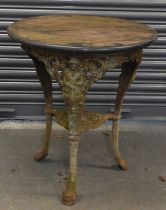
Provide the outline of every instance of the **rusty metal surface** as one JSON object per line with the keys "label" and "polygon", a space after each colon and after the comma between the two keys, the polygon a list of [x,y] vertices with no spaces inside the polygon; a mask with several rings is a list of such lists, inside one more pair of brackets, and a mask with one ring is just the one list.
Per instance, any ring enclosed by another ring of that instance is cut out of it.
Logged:
{"label": "rusty metal surface", "polygon": [[8,32],[11,37],[21,42],[36,46],[45,47],[54,49],[77,50],[88,50],[93,51],[97,50],[110,51],[116,51],[124,49],[125,50],[131,48],[146,46],[156,39],[157,35],[155,31],[147,26],[135,22],[122,19],[106,17],[92,16],[70,15],[60,15],[56,16],[42,16],[31,18],[27,18],[16,22],[12,24],[8,28]]}
{"label": "rusty metal surface", "polygon": [[126,53],[109,54],[105,55],[106,54],[94,55],[86,55],[82,56],[78,55],[70,55],[66,54],[52,53],[49,51],[43,50],[36,48],[30,47],[23,45],[23,49],[33,58],[35,57],[41,62],[45,64],[45,68],[51,77],[51,78],[56,80],[59,84],[63,94],[66,106],[70,107],[75,106],[79,106],[80,108],[84,108],[85,101],[87,92],[93,83],[102,78],[104,74],[108,68],[114,68],[126,62],[132,62],[136,60],[134,59],[139,59],[141,51],[142,50],[138,50]]}
{"label": "rusty metal surface", "polygon": [[[94,112],[89,112],[85,110],[83,110],[80,114],[79,119],[78,130],[81,134],[81,132],[91,130],[89,129],[94,129],[99,127],[103,124],[108,120],[116,120],[120,119],[121,116],[113,113],[105,114]],[[69,121],[68,112],[66,111],[61,111],[51,108],[53,109],[47,109],[46,112],[55,116],[56,118],[56,122],[60,125],[64,127],[65,129],[69,130]]]}

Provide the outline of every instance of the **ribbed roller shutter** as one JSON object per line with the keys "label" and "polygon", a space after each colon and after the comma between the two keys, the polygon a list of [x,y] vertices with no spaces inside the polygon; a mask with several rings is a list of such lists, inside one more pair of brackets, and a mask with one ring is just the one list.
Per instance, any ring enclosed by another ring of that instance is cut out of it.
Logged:
{"label": "ribbed roller shutter", "polygon": [[[130,117],[166,117],[166,1],[140,0],[110,0],[104,1],[100,0],[75,0],[71,1],[55,0],[0,0],[0,118],[31,119],[38,119],[44,114],[43,109],[44,101],[40,85],[35,72],[32,61],[27,57],[18,44],[14,43],[8,36],[6,32],[7,26],[16,20],[26,17],[39,15],[56,14],[64,13],[65,14],[78,14],[101,15],[111,16],[125,18],[135,20],[146,24],[154,28],[158,31],[159,35],[158,41],[148,48],[144,50],[144,59],[138,71],[136,79],[126,95],[124,105],[124,111],[128,112],[125,116]],[[114,69],[108,71],[103,79],[94,84],[88,93],[87,105],[89,109],[98,110],[105,112],[109,112],[113,106],[116,92],[117,82],[117,78],[119,74],[119,69]],[[54,81],[54,93],[55,105],[62,107],[63,101],[58,84]]]}

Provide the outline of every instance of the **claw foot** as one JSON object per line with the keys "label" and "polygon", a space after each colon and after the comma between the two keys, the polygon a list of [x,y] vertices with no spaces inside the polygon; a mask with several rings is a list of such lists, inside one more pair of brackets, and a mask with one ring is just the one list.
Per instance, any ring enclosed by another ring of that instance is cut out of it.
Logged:
{"label": "claw foot", "polygon": [[118,163],[119,161],[119,165],[123,170],[127,171],[128,169],[128,162],[125,160],[119,160]]}
{"label": "claw foot", "polygon": [[76,196],[74,192],[66,191],[64,193],[63,191],[62,200],[63,204],[70,206],[75,204],[76,200]]}
{"label": "claw foot", "polygon": [[48,153],[42,151],[37,153],[36,153],[34,157],[34,160],[37,162],[41,161],[45,159],[47,157]]}

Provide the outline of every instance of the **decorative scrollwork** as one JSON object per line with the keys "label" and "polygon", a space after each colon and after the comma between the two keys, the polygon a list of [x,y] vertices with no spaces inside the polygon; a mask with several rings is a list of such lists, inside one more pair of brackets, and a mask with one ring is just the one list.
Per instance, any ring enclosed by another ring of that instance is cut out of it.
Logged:
{"label": "decorative scrollwork", "polygon": [[39,49],[25,46],[22,47],[27,51],[30,56],[33,56],[44,63],[47,70],[53,79],[57,80],[60,86],[63,93],[64,99],[66,104],[70,106],[84,106],[86,94],[91,85],[99,79],[101,79],[105,72],[109,68],[114,68],[130,60],[137,59],[140,53],[139,50],[135,52],[115,54],[107,55],[108,54],[98,55],[84,55],[67,54],[55,53],[53,52],[51,53],[46,50]]}
{"label": "decorative scrollwork", "polygon": [[109,60],[107,57],[103,57],[99,59],[98,60],[93,58],[89,59],[84,59],[74,58],[76,57],[69,58],[65,56],[63,59],[58,57],[52,57],[48,59],[45,63],[47,69],[52,76],[52,78],[57,80],[63,92],[65,100],[66,100],[67,104],[73,105],[78,104],[83,104],[84,102],[87,91],[94,82],[101,78],[109,66]]}

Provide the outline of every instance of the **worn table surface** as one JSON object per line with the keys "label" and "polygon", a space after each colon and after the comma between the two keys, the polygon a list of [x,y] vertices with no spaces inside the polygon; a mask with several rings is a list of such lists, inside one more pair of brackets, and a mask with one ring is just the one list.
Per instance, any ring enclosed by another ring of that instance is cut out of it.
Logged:
{"label": "worn table surface", "polygon": [[16,22],[8,27],[8,31],[9,35],[16,40],[25,44],[27,44],[54,49],[67,50],[92,51],[96,52],[97,51],[118,51],[140,47],[148,46],[157,36],[155,31],[147,26],[131,21],[116,18],[93,16],[69,15],[55,15],[53,16],[40,16],[31,18],[27,18]]}

